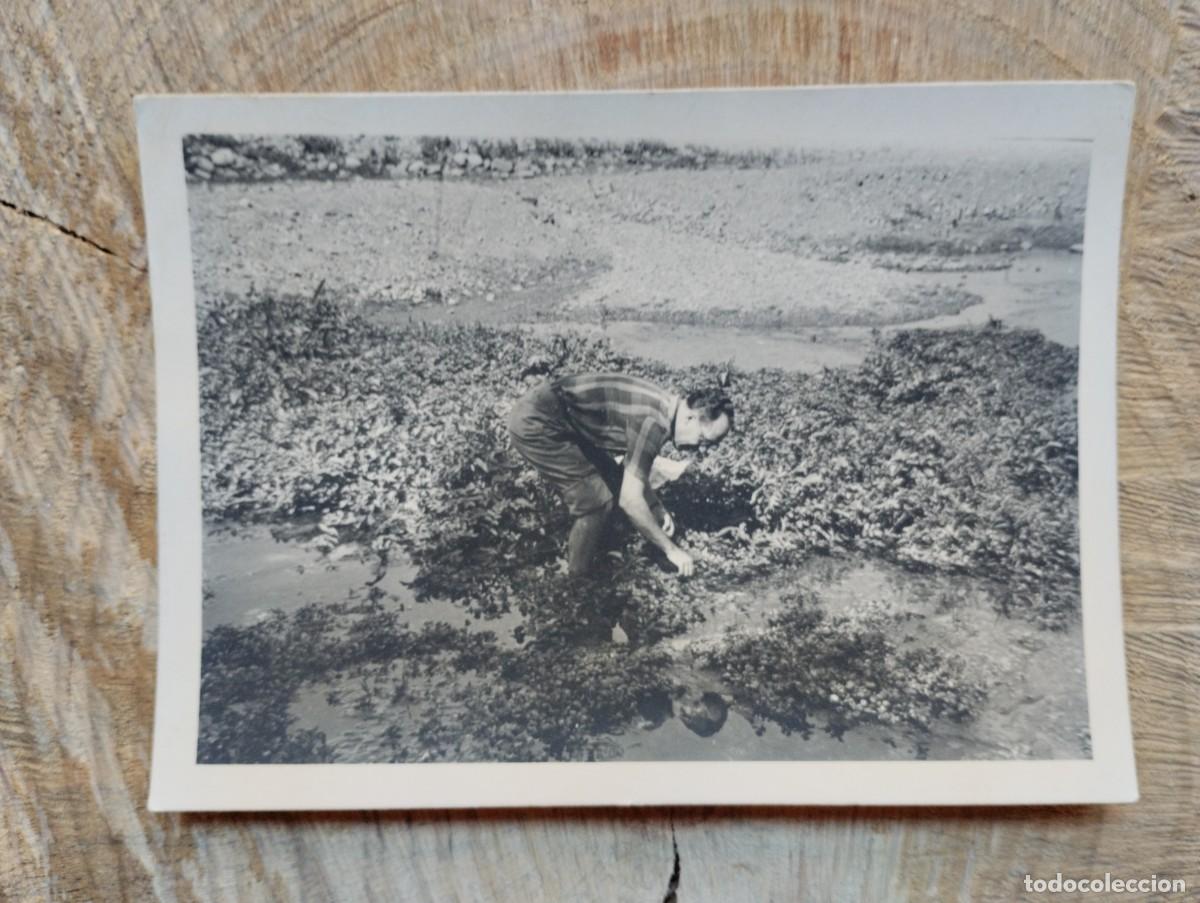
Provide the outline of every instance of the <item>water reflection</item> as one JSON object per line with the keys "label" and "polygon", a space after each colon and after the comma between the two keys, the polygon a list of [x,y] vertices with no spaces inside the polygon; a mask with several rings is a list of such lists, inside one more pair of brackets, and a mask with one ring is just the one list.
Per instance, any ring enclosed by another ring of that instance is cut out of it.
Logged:
{"label": "water reflection", "polygon": [[[1005,588],[957,576],[917,574],[868,558],[812,558],[806,565],[707,599],[701,620],[672,637],[646,630],[628,596],[618,592],[596,593],[585,604],[535,628],[519,611],[477,621],[447,599],[413,600],[403,564],[380,577],[368,557],[349,555],[332,563],[301,542],[276,542],[266,531],[210,537],[205,546],[207,588],[204,626],[249,631],[269,626],[273,636],[298,638],[342,665],[323,676],[305,677],[291,692],[289,737],[319,731],[336,761],[505,760],[516,758],[739,759],[1030,758],[1080,757],[1089,754],[1081,631],[1046,632],[997,613],[996,597]],[[830,615],[843,615],[872,600],[884,602],[897,625],[894,641],[908,648],[936,647],[959,653],[991,685],[987,706],[966,724],[939,723],[924,737],[887,725],[859,725],[837,740],[825,732],[818,716],[812,730],[785,732],[769,721],[752,720],[739,691],[703,663],[705,649],[763,629],[785,595],[799,590],[813,594]],[[300,675],[313,656],[303,648],[279,646],[280,666]],[[332,601],[348,603],[332,621],[310,616]],[[262,621],[273,607],[284,620]],[[390,648],[412,650],[397,660]],[[271,684],[272,701],[284,687]]]}

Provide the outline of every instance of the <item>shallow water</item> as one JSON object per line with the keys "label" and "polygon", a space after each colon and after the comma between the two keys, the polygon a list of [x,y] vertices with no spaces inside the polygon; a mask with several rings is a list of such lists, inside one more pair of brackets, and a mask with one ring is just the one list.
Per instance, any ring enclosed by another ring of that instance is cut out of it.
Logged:
{"label": "shallow water", "polygon": [[[768,367],[801,372],[819,372],[826,367],[846,367],[860,365],[872,346],[872,329],[868,326],[815,327],[798,330],[672,325],[641,321],[611,320],[605,323],[528,322],[524,324],[540,335],[551,335],[568,329],[588,335],[607,337],[617,349],[633,355],[655,359],[677,367],[728,360],[745,369]],[[941,285],[961,288],[981,296],[982,302],[955,314],[878,328],[884,335],[898,330],[928,328],[949,329],[983,325],[995,317],[1009,327],[1036,329],[1053,341],[1075,348],[1079,341],[1081,255],[1055,251],[1032,251],[1017,255],[1011,267],[1005,269],[939,273],[893,273],[897,287]]]}
{"label": "shallow water", "polygon": [[[330,561],[314,546],[294,541],[278,542],[267,527],[254,526],[239,529],[206,532],[202,553],[205,589],[203,609],[203,627],[206,632],[219,625],[247,626],[264,619],[272,609],[288,613],[311,603],[340,602],[359,594],[373,575],[371,565],[356,556]],[[398,569],[394,580],[409,579]]]}
{"label": "shallow water", "polygon": [[[917,739],[925,743],[929,759],[1081,758],[1090,755],[1082,635],[1078,623],[1063,632],[1045,632],[1024,621],[999,615],[995,605],[1005,587],[988,581],[943,574],[919,574],[873,559],[815,557],[798,569],[714,600],[703,622],[684,635],[667,641],[682,663],[692,661],[694,650],[731,632],[761,628],[780,605],[780,594],[804,589],[816,595],[829,615],[848,614],[869,601],[884,601],[891,612],[908,616],[903,634],[892,639],[904,648],[931,646],[963,656],[971,673],[983,676],[989,686],[989,697],[973,722],[936,724],[931,735],[917,738],[895,728],[878,726],[855,727],[839,741],[817,729],[809,739],[784,733],[769,723],[758,737],[744,714],[732,707],[724,727],[714,735],[700,738],[674,717],[657,726],[630,729],[618,741],[626,759],[911,759],[917,756]],[[697,671],[691,679],[697,691],[723,691],[717,676]]]}
{"label": "shallow water", "polygon": [[[916,738],[893,726],[855,727],[840,741],[817,729],[808,740],[767,723],[757,730],[735,705],[719,729],[707,737],[692,732],[676,710],[631,726],[612,739],[613,755],[632,760],[790,760],[913,759],[920,738],[930,759],[1080,758],[1088,754],[1086,698],[1080,626],[1054,634],[996,613],[996,600],[1005,587],[985,581],[941,574],[917,574],[873,559],[815,557],[799,568],[713,597],[704,610],[705,620],[659,646],[676,662],[664,681],[684,689],[690,701],[707,692],[733,698],[717,677],[698,667],[698,651],[733,632],[760,628],[779,607],[781,595],[800,589],[814,593],[830,615],[850,613],[865,602],[883,601],[894,614],[907,616],[897,644],[913,647],[929,645],[964,656],[970,671],[989,682],[989,698],[973,722],[937,724],[930,736]],[[415,574],[410,563],[397,561],[380,577],[374,561],[351,547],[336,551],[331,561],[309,542],[275,540],[267,528],[208,533],[205,544],[205,631],[222,624],[246,627],[276,608],[287,613],[309,603],[333,603],[366,598],[373,580],[380,604],[402,615],[401,622],[411,627],[440,622],[493,634],[499,646],[517,648],[512,632],[523,620],[516,612],[495,620],[474,620],[449,601],[416,602],[407,584]],[[359,677],[331,675],[328,680],[300,687],[289,710],[298,728],[321,729],[340,761],[388,761],[387,728],[406,719],[405,704],[355,707],[368,696]],[[461,674],[448,667],[428,678],[447,699],[480,675]],[[621,627],[613,629],[614,638],[636,642]]]}
{"label": "shallow water", "polygon": [[495,633],[501,645],[513,645],[512,630],[523,621],[518,613],[478,622],[448,599],[417,600],[409,586],[418,569],[397,551],[381,576],[378,572],[378,560],[357,547],[342,547],[327,555],[312,543],[294,540],[277,540],[266,526],[251,526],[233,530],[207,531],[203,549],[205,593],[202,628],[206,632],[219,625],[248,626],[265,618],[273,610],[290,613],[308,604],[328,604],[365,599],[373,586],[379,591],[374,594],[386,610],[402,612],[401,623],[418,630],[428,623],[445,623]]}
{"label": "shallow water", "polygon": [[716,361],[730,361],[745,369],[772,368],[803,372],[819,372],[826,367],[850,367],[862,362],[870,345],[870,330],[858,327],[840,330],[814,329],[800,333],[777,329],[670,325],[643,321],[611,320],[604,324],[539,322],[526,325],[538,335],[549,336],[568,330],[591,336],[607,338],[616,349],[633,356],[649,358],[680,368]]}
{"label": "shallow water", "polygon": [[1082,254],[1058,251],[1031,251],[1016,256],[1011,267],[1005,269],[946,273],[903,274],[940,285],[957,286],[981,296],[983,301],[956,314],[932,318],[889,328],[954,328],[987,324],[990,317],[1001,320],[1006,326],[1039,330],[1048,339],[1068,347],[1078,347],[1081,298]]}

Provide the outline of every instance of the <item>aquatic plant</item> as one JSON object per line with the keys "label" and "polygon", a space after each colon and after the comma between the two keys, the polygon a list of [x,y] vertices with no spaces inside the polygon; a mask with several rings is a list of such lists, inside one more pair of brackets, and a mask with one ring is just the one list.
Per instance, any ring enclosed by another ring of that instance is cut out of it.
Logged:
{"label": "aquatic plant", "polygon": [[[698,559],[697,577],[683,581],[618,517],[602,557],[601,592],[564,584],[558,571],[569,520],[560,501],[509,447],[505,421],[512,402],[537,381],[556,372],[620,370],[681,389],[712,383],[726,367],[715,364],[679,369],[623,355],[602,341],[571,335],[542,339],[521,330],[416,323],[384,328],[319,290],[314,298],[228,297],[207,301],[199,320],[203,500],[206,519],[289,525],[327,548],[354,542],[386,560],[402,551],[418,567],[414,588],[419,598],[449,598],[482,622],[516,610],[525,617],[521,649],[503,654],[523,689],[508,701],[475,687],[496,711],[550,733],[506,735],[510,755],[603,755],[579,739],[548,742],[566,729],[546,712],[574,709],[573,691],[596,704],[592,727],[632,717],[637,692],[622,700],[529,676],[566,666],[546,639],[597,611],[617,612],[633,646],[609,663],[628,670],[661,638],[677,635],[702,616],[702,601],[816,554],[864,553],[911,568],[994,578],[1008,585],[1003,611],[1058,628],[1078,616],[1077,468],[1075,413],[1076,353],[1032,333],[999,326],[949,332],[911,331],[880,338],[862,366],[808,375],[772,370],[736,371],[731,382],[739,430],[662,492],[685,544]],[[412,657],[416,640],[377,615],[359,613],[350,647],[313,613],[242,634],[215,631],[206,638],[202,744],[220,761],[326,754],[316,736],[291,736],[285,701],[297,687],[338,669],[346,656],[372,664]],[[892,649],[881,654],[871,680],[908,689],[881,708],[824,707],[836,732],[868,719],[918,728],[936,717],[966,717],[978,698],[944,655]],[[799,688],[814,679],[800,660],[767,652],[773,636],[791,636],[815,614],[799,604],[763,637],[732,640],[720,661],[760,714],[802,728],[801,712],[817,711]],[[846,643],[881,642],[828,619],[814,623],[830,646],[823,682],[836,687],[836,671],[849,669]],[[270,708],[270,721],[257,745],[226,735],[252,708],[257,718]],[[437,715],[428,716],[422,742],[449,749]],[[496,666],[500,652],[471,643],[480,668]],[[285,630],[286,641],[262,650],[264,631]],[[467,698],[456,708],[492,724]],[[439,640],[457,649],[459,634],[446,633]]]}
{"label": "aquatic plant", "polygon": [[896,618],[881,607],[865,608],[865,616],[828,615],[812,595],[797,593],[782,598],[779,612],[770,618],[765,629],[731,636],[725,643],[702,654],[705,665],[718,671],[741,703],[760,721],[770,719],[786,731],[810,735],[814,728],[813,716],[820,716],[828,732],[837,738],[855,726],[871,723],[904,727],[922,741],[938,718],[960,721],[971,717],[986,696],[985,683],[968,675],[963,660],[952,652],[931,648],[907,648],[897,640]]}

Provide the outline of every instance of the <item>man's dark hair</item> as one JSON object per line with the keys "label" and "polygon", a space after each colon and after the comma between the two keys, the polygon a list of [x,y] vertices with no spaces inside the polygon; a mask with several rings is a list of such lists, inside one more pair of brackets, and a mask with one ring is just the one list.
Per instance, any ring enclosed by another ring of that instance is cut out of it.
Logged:
{"label": "man's dark hair", "polygon": [[732,431],[734,420],[734,408],[732,400],[728,397],[723,388],[719,386],[714,386],[695,390],[688,393],[686,400],[688,407],[698,412],[703,422],[714,422],[723,414],[728,418],[729,427]]}

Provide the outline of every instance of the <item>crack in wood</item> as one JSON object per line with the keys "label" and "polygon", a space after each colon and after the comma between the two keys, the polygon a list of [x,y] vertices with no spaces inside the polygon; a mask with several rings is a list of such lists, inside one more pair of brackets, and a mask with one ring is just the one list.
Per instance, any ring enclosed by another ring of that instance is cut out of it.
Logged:
{"label": "crack in wood", "polygon": [[0,198],[0,206],[11,210],[20,215],[25,216],[45,224],[65,235],[82,242],[96,250],[117,260],[135,270],[145,273],[146,268],[127,260],[115,252],[92,239],[67,227],[62,225],[47,217],[34,211],[28,210],[6,200]]}
{"label": "crack in wood", "polygon": [[662,903],[678,903],[677,891],[680,883],[681,869],[681,861],[673,818],[670,823],[671,829],[673,853],[673,867]]}

